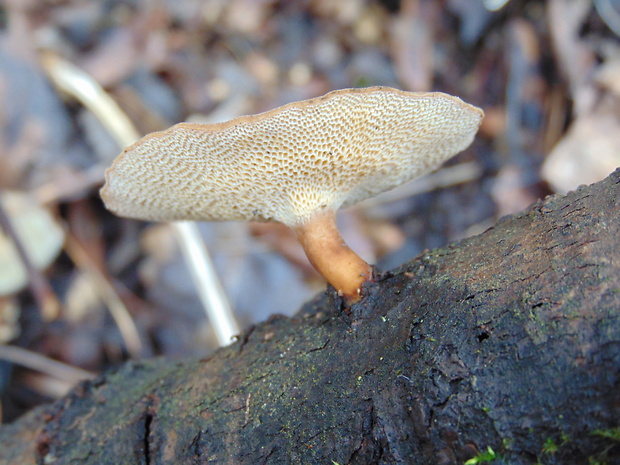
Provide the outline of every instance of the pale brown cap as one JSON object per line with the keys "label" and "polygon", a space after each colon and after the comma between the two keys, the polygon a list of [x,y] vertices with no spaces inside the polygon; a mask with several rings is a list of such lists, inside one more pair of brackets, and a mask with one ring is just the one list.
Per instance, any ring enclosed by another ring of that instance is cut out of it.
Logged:
{"label": "pale brown cap", "polygon": [[318,98],[289,104],[261,114],[241,117],[222,124],[178,124],[165,131],[151,134],[124,150],[107,172],[101,195],[107,207],[118,215],[147,220],[233,220],[278,221],[292,227],[303,223],[317,212],[351,205],[407,182],[433,169],[471,144],[483,116],[483,111],[455,97],[440,93],[414,93],[383,87],[337,90]]}

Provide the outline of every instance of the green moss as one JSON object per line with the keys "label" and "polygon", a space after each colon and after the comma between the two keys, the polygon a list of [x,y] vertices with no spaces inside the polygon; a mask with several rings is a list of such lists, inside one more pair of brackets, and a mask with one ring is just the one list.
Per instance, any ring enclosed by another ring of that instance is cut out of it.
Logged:
{"label": "green moss", "polygon": [[610,441],[612,445],[608,445],[602,450],[594,456],[588,457],[588,465],[608,465],[607,456],[610,450],[620,442],[620,427],[612,427],[614,428],[602,429],[598,429],[590,432],[591,435],[599,437]]}
{"label": "green moss", "polygon": [[492,448],[488,446],[486,451],[482,451],[472,458],[466,461],[464,465],[474,465],[482,463],[488,463],[500,458]]}
{"label": "green moss", "polygon": [[609,439],[616,442],[620,442],[620,427],[614,427],[616,428],[602,429],[598,429],[591,432],[590,434],[604,438]]}
{"label": "green moss", "polygon": [[551,438],[547,438],[544,445],[542,449],[542,452],[546,454],[554,454],[559,450],[560,446]]}

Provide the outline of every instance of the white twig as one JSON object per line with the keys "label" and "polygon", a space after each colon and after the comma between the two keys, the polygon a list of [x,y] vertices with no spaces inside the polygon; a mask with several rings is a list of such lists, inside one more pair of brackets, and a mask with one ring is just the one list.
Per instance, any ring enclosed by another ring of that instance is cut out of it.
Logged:
{"label": "white twig", "polygon": [[227,345],[233,342],[233,337],[238,335],[240,331],[223,289],[216,273],[211,259],[196,223],[192,222],[175,222],[173,225],[179,237],[179,243],[187,263],[198,293],[208,316],[215,329],[220,345]]}

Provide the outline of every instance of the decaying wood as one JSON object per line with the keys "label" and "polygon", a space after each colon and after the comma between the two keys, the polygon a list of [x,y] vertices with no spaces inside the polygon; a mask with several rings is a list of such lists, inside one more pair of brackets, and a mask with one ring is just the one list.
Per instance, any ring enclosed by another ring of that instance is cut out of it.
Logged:
{"label": "decaying wood", "polygon": [[0,429],[0,464],[287,464],[380,464],[384,463],[461,464],[489,446],[499,457],[494,463],[547,464],[620,463],[620,445],[604,437],[620,424],[620,169],[604,181],[564,196],[554,196],[534,205],[527,211],[504,219],[483,234],[422,255],[366,290],[368,297],[343,314],[333,293],[320,297],[293,319],[275,317],[245,333],[236,343],[203,360],[132,362],[76,389],[71,395]]}

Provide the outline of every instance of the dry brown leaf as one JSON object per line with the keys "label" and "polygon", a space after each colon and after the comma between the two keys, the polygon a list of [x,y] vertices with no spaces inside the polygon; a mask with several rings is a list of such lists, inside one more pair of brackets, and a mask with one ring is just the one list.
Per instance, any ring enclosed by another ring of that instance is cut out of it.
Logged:
{"label": "dry brown leaf", "polygon": [[595,55],[590,45],[583,41],[580,35],[581,30],[593,3],[589,0],[550,0],[547,5],[548,11],[548,22],[552,40],[552,44],[555,51],[558,62],[570,84],[572,96],[575,102],[575,111],[578,115],[583,111],[588,111],[592,104],[594,97],[590,78],[595,61]]}
{"label": "dry brown leaf", "polygon": [[497,212],[498,216],[502,216],[515,213],[524,209],[536,200],[536,193],[532,191],[525,178],[523,171],[517,165],[506,165],[499,171],[498,175],[494,181],[491,194],[497,207]]}
{"label": "dry brown leaf", "polygon": [[[26,194],[5,191],[1,193],[0,199],[16,233],[34,267],[40,270],[49,266],[60,252],[64,241],[64,230],[56,221],[49,211],[33,202]],[[15,246],[9,237],[0,231],[0,295],[7,295],[19,291],[28,284],[28,274]]]}
{"label": "dry brown leaf", "polygon": [[431,89],[433,83],[434,63],[434,20],[437,16],[436,8],[429,2],[421,2],[417,0],[409,0],[403,4],[403,11],[394,19],[390,28],[390,48],[396,74],[406,89],[414,91],[427,91]]}
{"label": "dry brown leaf", "polygon": [[6,344],[8,343],[20,334],[20,325],[19,320],[20,312],[20,308],[15,298],[9,297],[4,297],[0,296],[0,344]]}
{"label": "dry brown leaf", "polygon": [[581,116],[572,123],[566,135],[554,148],[544,163],[542,169],[542,177],[558,192],[566,192],[584,184],[590,184],[601,180],[620,165],[620,119],[617,112],[618,102],[616,98],[609,97],[592,112]]}
{"label": "dry brown leaf", "polygon": [[615,97],[620,98],[620,46],[615,51],[615,53],[602,64],[597,71],[596,75],[596,79],[599,85],[613,93]]}

